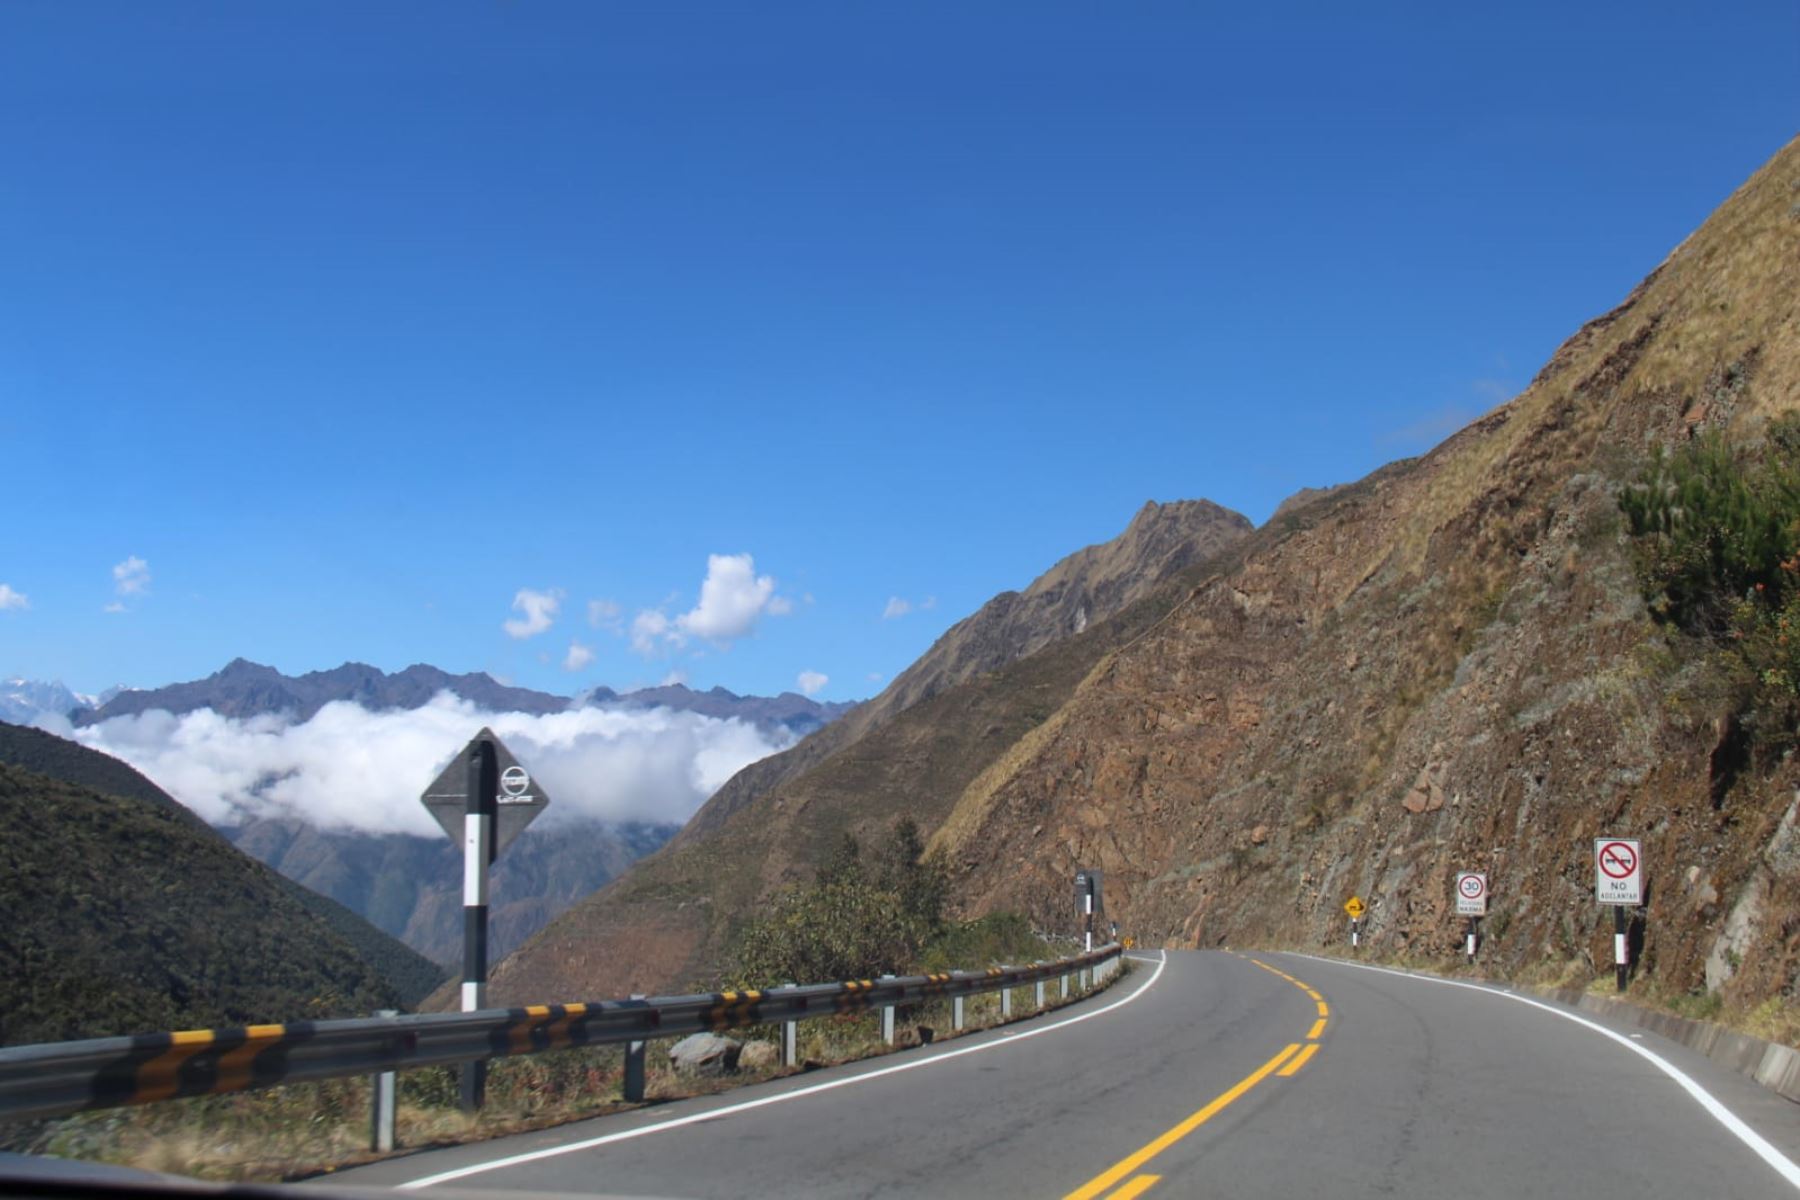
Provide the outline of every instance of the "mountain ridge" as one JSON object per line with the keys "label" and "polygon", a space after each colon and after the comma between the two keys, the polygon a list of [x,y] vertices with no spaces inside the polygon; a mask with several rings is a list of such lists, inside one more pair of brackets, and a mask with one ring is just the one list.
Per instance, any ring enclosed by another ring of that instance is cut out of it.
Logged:
{"label": "mountain ridge", "polygon": [[279,714],[301,722],[309,719],[328,703],[350,700],[372,711],[419,708],[444,691],[493,712],[521,712],[542,716],[581,707],[611,705],[632,709],[662,707],[725,719],[742,719],[766,731],[801,736],[833,721],[856,706],[854,702],[822,702],[787,691],[772,697],[740,695],[718,686],[702,693],[680,684],[668,684],[621,693],[601,685],[569,697],[501,684],[483,671],[454,675],[427,664],[415,664],[390,674],[367,664],[349,661],[335,668],[289,676],[272,667],[238,657],[210,676],[151,689],[122,689],[95,708],[78,709],[69,719],[79,727],[158,709],[179,715],[205,708],[234,719]]}

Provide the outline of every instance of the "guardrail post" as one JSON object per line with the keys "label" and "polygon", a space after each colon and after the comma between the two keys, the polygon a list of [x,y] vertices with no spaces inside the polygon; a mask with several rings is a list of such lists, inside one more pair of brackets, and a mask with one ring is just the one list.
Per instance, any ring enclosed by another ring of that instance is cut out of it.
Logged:
{"label": "guardrail post", "polygon": [[[797,1041],[798,1020],[789,1019],[783,1023],[782,1046],[782,1062],[784,1067],[791,1068],[798,1066]],[[795,988],[796,984],[788,983],[783,985],[783,990]]]}
{"label": "guardrail post", "polygon": [[953,998],[953,1030],[959,1032],[963,1031],[965,1027],[965,996],[958,995]]}
{"label": "guardrail post", "polygon": [[[377,1073],[372,1077],[371,1102],[371,1130],[370,1147],[373,1152],[386,1153],[393,1151],[396,1144],[395,1130],[396,1112],[396,1072],[390,1070]],[[377,1018],[390,1018],[398,1015],[397,1010],[383,1009],[375,1012]]]}
{"label": "guardrail post", "polygon": [[[896,1011],[894,1005],[889,1004],[882,1007],[881,1024],[881,1032],[884,1043],[891,1046],[895,1044],[896,1038]],[[890,980],[896,977],[892,973],[881,975],[881,980]]]}
{"label": "guardrail post", "polygon": [[1012,988],[1009,986],[1001,988],[1000,1003],[1002,1020],[1010,1019],[1012,1012]]}
{"label": "guardrail post", "polygon": [[1036,982],[1034,1000],[1036,1010],[1042,1010],[1045,1006],[1046,990],[1044,981],[1040,979]]}
{"label": "guardrail post", "polygon": [[1091,968],[1083,967],[1080,972],[1080,989],[1084,992],[1092,989],[1092,973]]}
{"label": "guardrail post", "polygon": [[[645,1092],[646,1060],[646,1041],[632,1040],[627,1043],[624,1059],[624,1074],[622,1086],[622,1098],[626,1103],[643,1102]],[[647,998],[642,994],[632,994],[629,999],[640,1000]]]}
{"label": "guardrail post", "polygon": [[1069,998],[1070,992],[1070,977],[1068,973],[1063,973],[1060,977],[1060,996],[1061,1000],[1065,1001]]}

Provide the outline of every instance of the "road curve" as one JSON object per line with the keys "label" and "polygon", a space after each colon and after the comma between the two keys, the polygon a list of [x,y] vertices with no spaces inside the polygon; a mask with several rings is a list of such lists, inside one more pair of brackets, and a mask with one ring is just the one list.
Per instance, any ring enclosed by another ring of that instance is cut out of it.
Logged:
{"label": "road curve", "polygon": [[980,1035],[714,1097],[669,1104],[530,1134],[395,1159],[330,1177],[343,1185],[715,1198],[760,1193],[818,1196],[1039,1196],[1094,1200],[1191,1196],[1449,1196],[1461,1200],[1522,1196],[1761,1197],[1800,1193],[1800,1109],[1657,1035],[1631,1030],[1615,1035],[1507,994],[1295,955],[1212,951],[1148,956],[1115,988],[1069,1009]]}

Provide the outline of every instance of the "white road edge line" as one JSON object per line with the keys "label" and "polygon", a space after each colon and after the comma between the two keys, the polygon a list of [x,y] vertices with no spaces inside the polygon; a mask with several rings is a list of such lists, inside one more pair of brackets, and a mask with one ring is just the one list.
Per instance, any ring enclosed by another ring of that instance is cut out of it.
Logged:
{"label": "white road edge line", "polygon": [[1782,1176],[1793,1187],[1800,1190],[1800,1167],[1764,1138],[1684,1072],[1639,1042],[1619,1033],[1573,1012],[1504,989],[1294,952],[1285,952],[1317,962],[1391,975],[1396,977],[1469,989],[1516,1001],[1569,1020],[1601,1034],[1652,1063],[1656,1068],[1673,1080],[1708,1113]]}
{"label": "white road edge line", "polygon": [[1016,1045],[1023,1040],[1060,1029],[1109,1013],[1135,1000],[1157,982],[1169,959],[1164,951],[1149,978],[1128,995],[1103,1007],[1046,1025],[969,1046],[948,1049],[937,1054],[785,1092],[564,1145],[550,1147],[447,1171],[393,1186],[399,1189],[416,1189],[537,1160],[580,1151],[719,1118],[930,1065],[989,1049]]}

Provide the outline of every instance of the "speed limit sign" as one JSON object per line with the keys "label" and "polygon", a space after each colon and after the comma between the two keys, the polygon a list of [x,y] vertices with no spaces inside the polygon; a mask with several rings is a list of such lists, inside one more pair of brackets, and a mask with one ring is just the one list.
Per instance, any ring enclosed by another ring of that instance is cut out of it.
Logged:
{"label": "speed limit sign", "polygon": [[1485,916],[1487,912],[1489,891],[1486,873],[1460,872],[1456,879],[1456,899],[1458,916]]}

